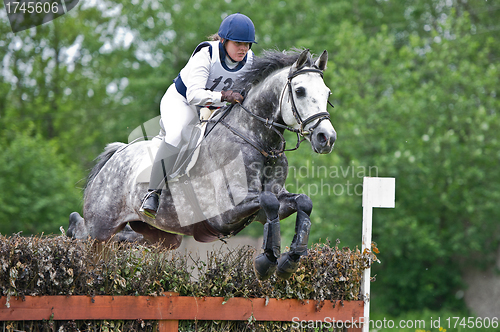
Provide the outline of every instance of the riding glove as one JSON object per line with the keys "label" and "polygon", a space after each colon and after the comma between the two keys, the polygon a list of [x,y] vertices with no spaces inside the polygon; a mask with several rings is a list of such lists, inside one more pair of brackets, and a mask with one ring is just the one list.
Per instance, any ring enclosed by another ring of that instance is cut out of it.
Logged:
{"label": "riding glove", "polygon": [[234,104],[237,102],[242,103],[244,98],[243,97],[240,93],[231,91],[232,90],[227,90],[229,91],[221,91],[222,97],[221,96],[221,101],[226,101],[232,104]]}

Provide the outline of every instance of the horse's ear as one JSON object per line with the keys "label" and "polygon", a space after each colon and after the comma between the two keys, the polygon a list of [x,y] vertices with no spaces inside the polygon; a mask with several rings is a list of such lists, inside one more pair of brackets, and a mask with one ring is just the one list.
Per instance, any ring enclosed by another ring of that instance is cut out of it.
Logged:
{"label": "horse's ear", "polygon": [[323,71],[327,68],[328,54],[327,50],[324,50],[320,57],[319,57],[315,63],[315,66],[319,68],[319,69]]}
{"label": "horse's ear", "polygon": [[297,60],[293,65],[291,69],[292,72],[297,70],[301,68],[306,62],[309,56],[309,49],[305,49],[299,56]]}

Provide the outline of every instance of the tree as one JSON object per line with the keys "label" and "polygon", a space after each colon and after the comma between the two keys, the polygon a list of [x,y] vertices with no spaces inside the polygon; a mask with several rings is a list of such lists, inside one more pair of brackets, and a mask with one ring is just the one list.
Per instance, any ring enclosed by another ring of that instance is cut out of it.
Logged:
{"label": "tree", "polygon": [[[334,56],[335,61],[330,68],[334,75],[326,76],[339,110],[331,115],[339,136],[334,152],[320,165],[334,165],[345,170],[352,167],[366,170],[375,166],[379,176],[396,176],[396,210],[377,211],[373,238],[380,245],[382,264],[373,271],[381,275],[374,287],[375,293],[394,313],[426,307],[436,309],[444,305],[461,307],[454,293],[461,288],[461,270],[477,262],[490,262],[499,245],[498,216],[493,203],[499,195],[497,170],[499,141],[496,111],[500,105],[496,96],[499,82],[498,67],[490,61],[496,45],[494,38],[477,39],[469,33],[471,24],[468,15],[452,16],[437,30],[431,30],[428,37],[410,36],[409,45],[399,47],[394,36],[384,28],[374,37],[367,38],[362,29],[346,23],[334,39],[342,46]],[[350,232],[360,234],[361,209],[359,196],[347,194],[347,181],[361,183],[357,173],[346,172],[340,179],[332,174],[307,180],[309,184],[329,181],[331,189],[338,184],[345,189],[341,195],[316,195],[312,234],[316,240],[326,234],[337,236],[348,245],[356,245]],[[291,155],[292,163],[299,164]]]}
{"label": "tree", "polygon": [[76,167],[69,167],[63,162],[63,158],[59,155],[55,146],[38,136],[33,137],[29,134],[20,132],[8,144],[2,138],[0,148],[0,188],[2,188],[0,195],[0,232],[5,235],[10,235],[22,231],[24,235],[45,233],[47,234],[58,233],[60,225],[66,228],[69,214],[76,209],[81,210],[81,193],[77,187],[82,174]]}

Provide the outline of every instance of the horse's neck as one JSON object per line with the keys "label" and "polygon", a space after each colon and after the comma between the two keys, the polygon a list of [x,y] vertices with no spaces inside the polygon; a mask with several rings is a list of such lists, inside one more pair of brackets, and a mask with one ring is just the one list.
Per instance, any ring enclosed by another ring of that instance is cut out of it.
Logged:
{"label": "horse's neck", "polygon": [[286,68],[278,71],[251,89],[247,98],[245,105],[248,105],[251,112],[263,118],[268,119],[271,121],[283,124],[280,112],[280,104],[283,90],[286,84],[287,74],[290,69]]}
{"label": "horse's neck", "polygon": [[277,130],[283,132],[283,128],[270,128],[269,124],[273,122],[283,124],[280,114],[280,101],[282,90],[286,83],[287,74],[278,72],[250,89],[243,104],[246,110],[262,119],[259,119],[249,114],[244,109],[236,109],[231,111],[232,114],[228,117],[228,123],[251,141],[256,142],[266,150],[274,150],[279,149],[283,143],[280,136],[274,131]]}

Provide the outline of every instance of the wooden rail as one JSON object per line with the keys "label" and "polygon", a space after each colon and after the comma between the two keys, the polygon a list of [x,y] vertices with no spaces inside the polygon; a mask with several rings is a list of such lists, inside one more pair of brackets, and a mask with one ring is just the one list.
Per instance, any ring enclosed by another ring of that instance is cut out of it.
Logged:
{"label": "wooden rail", "polygon": [[299,322],[303,321],[340,322],[356,322],[349,330],[361,332],[360,320],[363,315],[364,305],[363,301],[345,301],[343,305],[338,300],[333,308],[333,302],[326,301],[321,309],[316,310],[316,302],[312,300],[303,302],[296,300],[230,298],[224,304],[224,299],[220,297],[209,297],[201,298],[182,296],[168,292],[163,296],[154,297],[150,296],[28,296],[23,299],[11,297],[8,308],[6,296],[0,299],[0,321],[63,320],[159,320],[159,332],[178,332],[178,320],[216,320],[245,321],[252,317],[257,321],[278,321]]}

